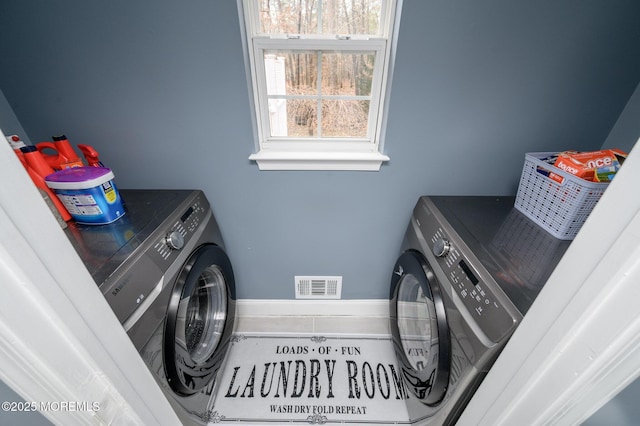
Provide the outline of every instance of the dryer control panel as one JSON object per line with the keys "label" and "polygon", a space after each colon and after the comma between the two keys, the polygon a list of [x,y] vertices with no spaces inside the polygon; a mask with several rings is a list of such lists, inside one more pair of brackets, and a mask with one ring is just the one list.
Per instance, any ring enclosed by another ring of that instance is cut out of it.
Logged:
{"label": "dryer control panel", "polygon": [[[450,248],[448,253],[439,256],[438,260],[440,265],[448,275],[451,285],[461,299],[468,311],[484,322],[485,319],[491,322],[501,324],[507,329],[514,324],[512,318],[502,307],[487,284],[480,277],[479,272],[470,266],[469,262],[450,241]],[[443,240],[449,241],[443,230],[439,228],[431,239],[435,248],[441,245]],[[502,337],[501,332],[491,338],[498,339]],[[498,330],[492,327],[488,330]]]}
{"label": "dryer control panel", "polygon": [[437,265],[430,265],[434,269],[440,269],[447,280],[443,285],[447,285],[458,297],[466,309],[474,318],[488,338],[494,342],[498,342],[506,336],[515,326],[519,318],[514,308],[509,309],[506,305],[510,305],[509,301],[483,265],[446,220],[433,206],[425,202],[419,204],[414,213],[414,219],[420,228],[424,241],[433,255]]}

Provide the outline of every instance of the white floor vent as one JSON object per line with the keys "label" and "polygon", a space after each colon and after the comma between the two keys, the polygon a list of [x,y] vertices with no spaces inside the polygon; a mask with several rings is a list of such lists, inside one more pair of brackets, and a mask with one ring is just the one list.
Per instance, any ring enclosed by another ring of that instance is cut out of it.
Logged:
{"label": "white floor vent", "polygon": [[296,299],[341,299],[342,276],[295,276],[295,293]]}

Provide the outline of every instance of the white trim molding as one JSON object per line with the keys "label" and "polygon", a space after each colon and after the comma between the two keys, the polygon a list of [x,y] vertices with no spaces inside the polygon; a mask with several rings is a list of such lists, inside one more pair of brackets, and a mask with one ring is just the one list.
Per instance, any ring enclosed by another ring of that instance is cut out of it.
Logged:
{"label": "white trim molding", "polygon": [[236,316],[241,317],[252,317],[256,316],[275,317],[285,317],[289,316],[302,317],[307,316],[311,317],[334,316],[350,316],[359,318],[374,317],[389,318],[389,300],[385,299],[332,300],[288,300],[238,299],[237,304]]}
{"label": "white trim molding", "polygon": [[251,161],[256,161],[260,170],[335,170],[358,171],[379,171],[380,167],[383,162],[389,161],[389,157],[378,152],[359,153],[353,152],[287,152],[262,150],[248,157]]}

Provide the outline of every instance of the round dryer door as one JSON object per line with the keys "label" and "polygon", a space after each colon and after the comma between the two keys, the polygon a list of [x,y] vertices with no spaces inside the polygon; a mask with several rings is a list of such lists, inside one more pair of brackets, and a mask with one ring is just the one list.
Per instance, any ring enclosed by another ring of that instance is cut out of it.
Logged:
{"label": "round dryer door", "polygon": [[451,340],[439,283],[422,254],[412,249],[401,255],[395,266],[391,282],[391,327],[396,354],[401,366],[405,382],[414,395],[424,403],[430,405],[437,405],[444,397],[448,386],[451,357]]}
{"label": "round dryer door", "polygon": [[235,289],[234,278],[230,261],[222,248],[213,244],[206,244],[195,250],[183,266],[175,284],[168,308],[164,334],[164,364],[168,383],[175,392],[184,396],[191,395],[205,388],[212,380],[220,367],[227,349],[229,336],[232,331],[235,313],[233,300]]}

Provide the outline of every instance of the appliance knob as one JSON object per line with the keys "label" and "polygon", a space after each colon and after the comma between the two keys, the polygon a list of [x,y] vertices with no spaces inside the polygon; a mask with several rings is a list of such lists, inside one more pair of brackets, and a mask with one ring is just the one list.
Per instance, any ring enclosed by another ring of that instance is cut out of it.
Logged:
{"label": "appliance knob", "polygon": [[449,252],[451,248],[451,243],[447,240],[442,238],[438,240],[434,243],[433,248],[432,250],[435,256],[440,257],[445,257]]}
{"label": "appliance knob", "polygon": [[172,249],[177,250],[181,249],[184,245],[184,239],[182,235],[178,232],[176,231],[171,231],[165,238],[165,240],[168,246]]}

